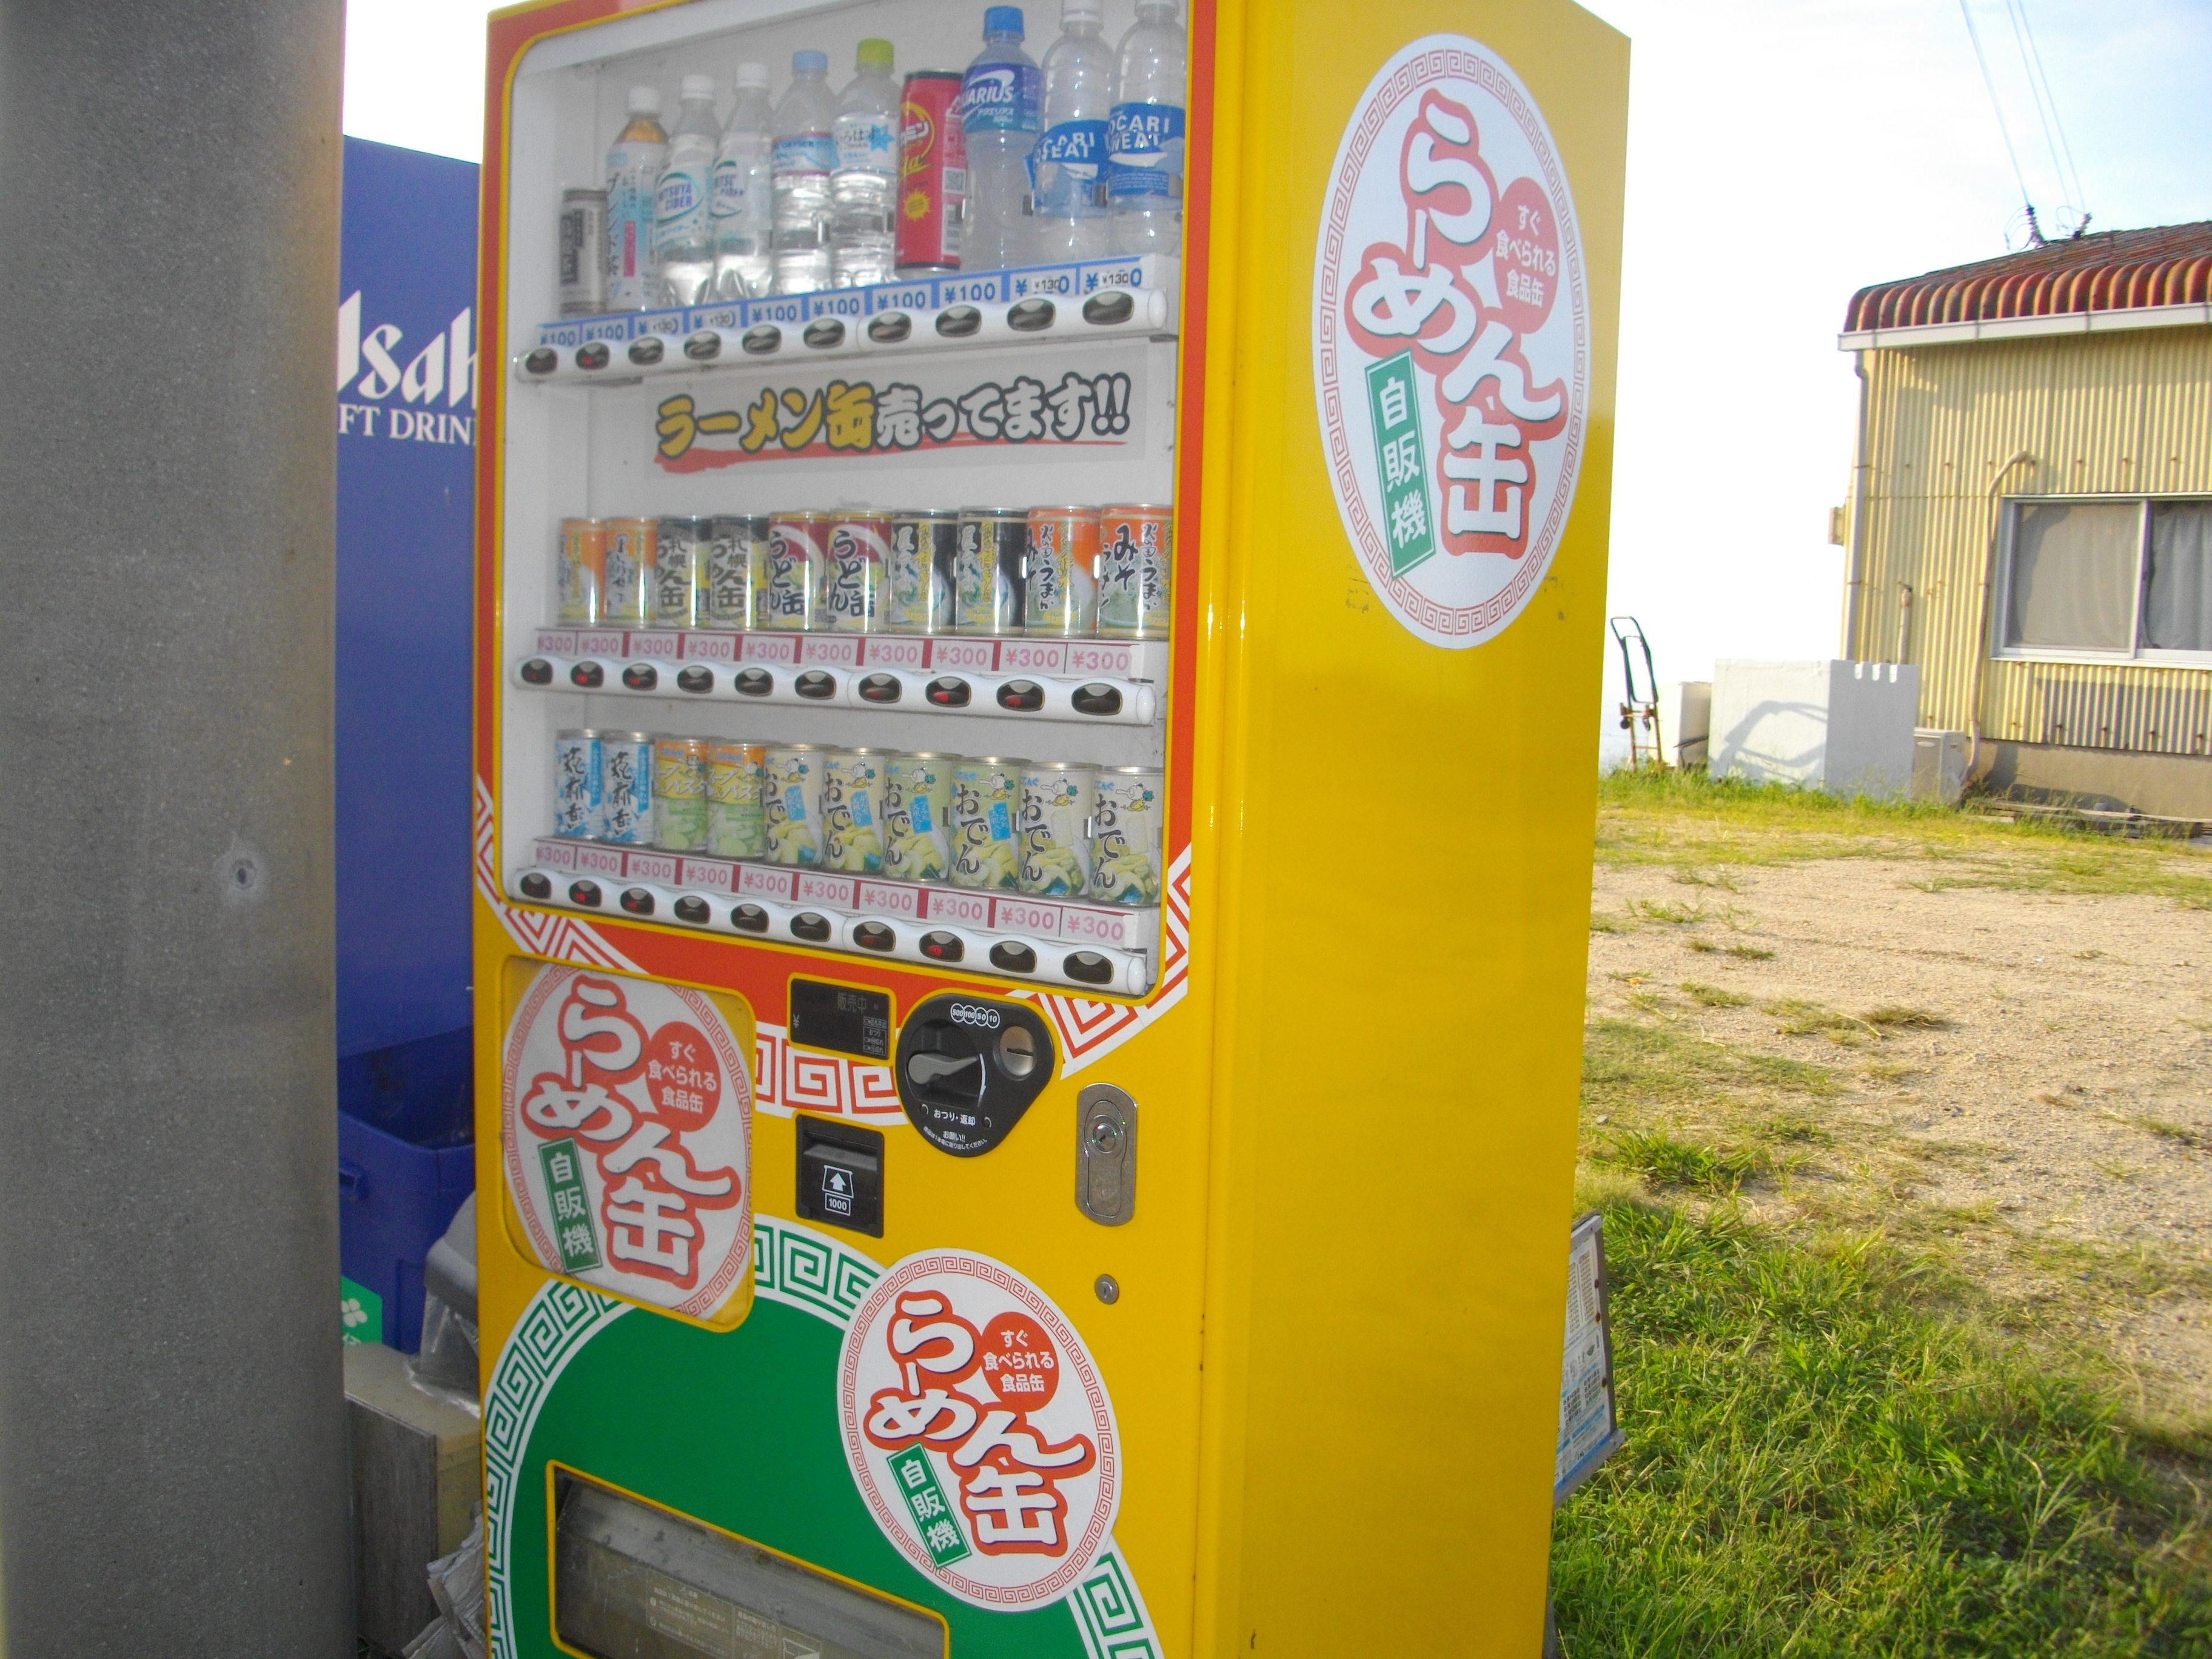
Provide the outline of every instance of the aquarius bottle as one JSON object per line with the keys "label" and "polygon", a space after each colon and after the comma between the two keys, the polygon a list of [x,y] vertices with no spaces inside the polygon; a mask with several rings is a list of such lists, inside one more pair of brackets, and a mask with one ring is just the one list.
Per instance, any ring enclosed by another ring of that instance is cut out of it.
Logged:
{"label": "aquarius bottle", "polygon": [[1023,52],[1024,15],[1018,6],[991,6],[985,10],[984,49],[969,64],[962,91],[962,120],[968,158],[968,198],[962,262],[965,269],[982,271],[1021,263],[1027,258],[1028,156],[1040,133],[1042,79],[1038,66]]}

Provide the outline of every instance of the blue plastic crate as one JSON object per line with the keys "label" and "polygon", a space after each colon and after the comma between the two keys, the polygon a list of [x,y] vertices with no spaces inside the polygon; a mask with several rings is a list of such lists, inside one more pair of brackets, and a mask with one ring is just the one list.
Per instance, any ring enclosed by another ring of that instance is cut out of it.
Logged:
{"label": "blue plastic crate", "polygon": [[472,1103],[472,1031],[466,1029],[345,1058],[339,1062],[339,1168],[342,1272],[383,1298],[386,1343],[410,1353],[419,1345],[423,1309],[423,1262],[473,1186]]}

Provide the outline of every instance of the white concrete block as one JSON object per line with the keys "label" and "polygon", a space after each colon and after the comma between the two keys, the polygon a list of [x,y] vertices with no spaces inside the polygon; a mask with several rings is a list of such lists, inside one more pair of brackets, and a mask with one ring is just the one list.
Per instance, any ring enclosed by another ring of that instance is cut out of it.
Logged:
{"label": "white concrete block", "polygon": [[1715,664],[1708,763],[1712,775],[1818,788],[1838,794],[1903,799],[1911,791],[1919,682],[1917,665],[1832,661],[1768,662],[1725,659]]}
{"label": "white concrete block", "polygon": [[1658,690],[1658,705],[1665,759],[1674,768],[1704,765],[1707,760],[1712,691],[1711,682],[1674,682],[1662,684]]}

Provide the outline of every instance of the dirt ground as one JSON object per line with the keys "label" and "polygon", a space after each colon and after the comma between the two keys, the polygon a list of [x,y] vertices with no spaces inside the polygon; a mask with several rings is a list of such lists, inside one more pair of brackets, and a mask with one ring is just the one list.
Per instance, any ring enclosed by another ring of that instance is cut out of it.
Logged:
{"label": "dirt ground", "polygon": [[1662,1023],[1744,1053],[1782,1056],[1827,1068],[1840,1089],[1806,1108],[1834,1133],[1777,1177],[1748,1182],[1741,1200],[1771,1220],[1838,1212],[1931,1242],[2006,1307],[2106,1353],[2134,1385],[2144,1408],[2201,1423],[2212,1417],[2212,915],[2157,896],[2059,896],[1933,883],[1924,861],[1836,858],[1731,868],[1705,877],[1655,864],[1599,868],[1595,882],[1589,990],[1592,1016]]}

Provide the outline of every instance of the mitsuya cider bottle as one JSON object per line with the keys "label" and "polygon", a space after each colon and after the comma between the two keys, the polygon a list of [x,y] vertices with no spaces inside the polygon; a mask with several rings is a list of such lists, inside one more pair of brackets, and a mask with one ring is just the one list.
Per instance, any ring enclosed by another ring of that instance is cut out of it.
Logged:
{"label": "mitsuya cider bottle", "polygon": [[709,76],[694,74],[682,77],[679,117],[669,141],[656,191],[655,252],[661,287],[661,304],[687,306],[710,300],[716,258],[710,197],[720,129],[715,116],[714,81]]}

